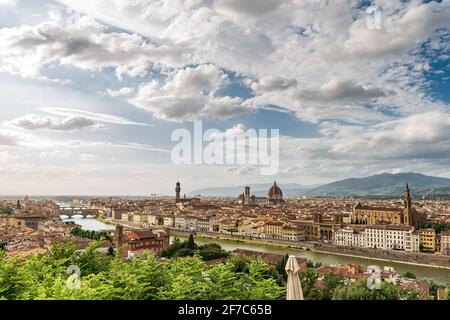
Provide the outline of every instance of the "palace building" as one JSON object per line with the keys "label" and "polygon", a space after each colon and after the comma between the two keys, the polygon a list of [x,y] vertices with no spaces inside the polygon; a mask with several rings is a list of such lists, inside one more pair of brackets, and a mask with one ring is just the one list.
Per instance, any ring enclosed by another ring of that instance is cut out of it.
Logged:
{"label": "palace building", "polygon": [[389,208],[365,206],[359,203],[355,206],[351,217],[351,222],[354,224],[367,224],[371,225],[384,224],[389,224],[413,226],[417,229],[426,221],[426,214],[417,212],[412,206],[412,202],[409,187],[407,183],[406,186],[403,198],[403,208]]}
{"label": "palace building", "polygon": [[176,204],[181,203],[192,203],[190,204],[196,203],[200,203],[201,199],[199,198],[194,197],[192,198],[187,198],[185,194],[183,198],[181,196],[181,183],[179,182],[176,183],[175,194],[175,202]]}

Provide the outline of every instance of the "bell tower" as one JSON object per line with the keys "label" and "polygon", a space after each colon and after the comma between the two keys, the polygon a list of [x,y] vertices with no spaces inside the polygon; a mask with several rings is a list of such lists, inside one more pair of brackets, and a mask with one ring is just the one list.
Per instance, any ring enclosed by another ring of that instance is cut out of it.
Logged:
{"label": "bell tower", "polygon": [[175,201],[176,203],[180,202],[181,196],[180,198],[181,189],[181,185],[179,181],[178,183],[177,181],[175,190],[176,194],[176,198]]}
{"label": "bell tower", "polygon": [[404,207],[404,224],[407,225],[413,225],[412,216],[412,204],[409,186],[407,182],[403,197]]}

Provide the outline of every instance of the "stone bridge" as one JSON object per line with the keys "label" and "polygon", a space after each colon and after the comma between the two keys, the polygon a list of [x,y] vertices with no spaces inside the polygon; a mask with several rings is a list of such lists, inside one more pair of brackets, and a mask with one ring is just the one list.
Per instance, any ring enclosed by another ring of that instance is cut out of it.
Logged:
{"label": "stone bridge", "polygon": [[82,216],[83,218],[92,217],[96,217],[99,215],[98,210],[94,209],[90,209],[82,207],[60,207],[60,215],[66,216],[70,218],[74,216]]}

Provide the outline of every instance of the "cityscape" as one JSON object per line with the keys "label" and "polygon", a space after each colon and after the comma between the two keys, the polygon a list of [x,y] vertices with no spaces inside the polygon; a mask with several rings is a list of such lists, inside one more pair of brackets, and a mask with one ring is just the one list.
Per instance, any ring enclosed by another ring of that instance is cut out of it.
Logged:
{"label": "cityscape", "polygon": [[[238,262],[232,259],[256,259],[277,271],[286,254],[295,252],[303,278],[305,293],[309,299],[344,299],[340,281],[351,288],[360,285],[376,274],[380,283],[398,288],[397,296],[386,296],[385,299],[399,299],[442,300],[448,298],[448,276],[450,268],[450,200],[411,199],[411,186],[406,182],[402,197],[387,199],[323,198],[284,198],[281,186],[275,181],[269,189],[266,197],[256,197],[248,185],[242,193],[233,197],[186,197],[180,182],[175,182],[173,196],[136,199],[115,197],[99,198],[74,197],[70,203],[58,203],[53,200],[34,200],[26,196],[22,199],[1,201],[0,238],[5,257],[24,259],[41,255],[54,255],[69,243],[83,255],[94,247],[105,255],[122,255],[124,259],[141,259],[151,253],[160,263],[183,257],[195,257],[210,267]],[[282,277],[272,283],[274,292],[268,292],[264,299],[280,298],[283,282]],[[312,288],[308,288],[308,281],[313,281]]]}
{"label": "cityscape", "polygon": [[133,310],[138,302],[147,310],[159,310],[182,317],[259,316],[269,318],[307,301],[377,301],[385,300],[450,301],[450,0],[113,0],[0,0],[0,306],[16,301],[86,302],[115,301],[110,310]]}

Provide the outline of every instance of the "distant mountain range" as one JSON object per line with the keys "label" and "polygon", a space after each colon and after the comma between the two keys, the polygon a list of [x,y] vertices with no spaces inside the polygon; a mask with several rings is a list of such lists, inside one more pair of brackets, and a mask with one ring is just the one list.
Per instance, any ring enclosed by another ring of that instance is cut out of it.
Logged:
{"label": "distant mountain range", "polygon": [[[236,197],[243,193],[246,185],[241,185],[241,186],[209,188],[199,189],[188,194],[191,196],[196,195],[216,197]],[[280,185],[285,196],[295,196],[303,193],[314,187],[316,187],[319,185],[311,186],[305,186],[298,184],[290,183]],[[274,183],[265,183],[263,184],[249,184],[251,190],[251,194],[257,196],[266,196],[269,189]]]}
{"label": "distant mountain range", "polygon": [[[450,198],[450,179],[439,177],[428,176],[418,173],[401,173],[395,174],[383,173],[362,178],[351,178],[322,185],[308,186],[292,183],[285,184],[278,183],[285,196],[303,196],[314,197],[337,196],[371,196],[378,197],[400,196],[404,190],[406,183],[409,183],[412,194],[418,196],[424,196]],[[238,186],[234,187],[210,188],[196,190],[190,193],[192,195],[213,196],[224,197],[228,196],[233,197],[237,196],[243,192],[245,186]],[[259,196],[265,196],[268,190],[272,184],[256,184],[250,185],[252,194]]]}

